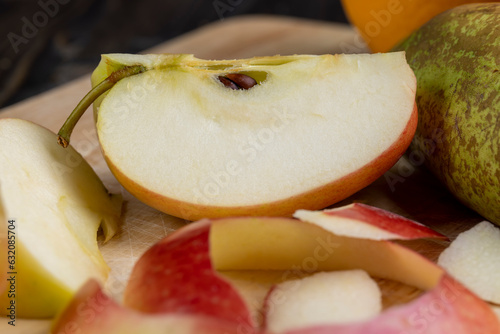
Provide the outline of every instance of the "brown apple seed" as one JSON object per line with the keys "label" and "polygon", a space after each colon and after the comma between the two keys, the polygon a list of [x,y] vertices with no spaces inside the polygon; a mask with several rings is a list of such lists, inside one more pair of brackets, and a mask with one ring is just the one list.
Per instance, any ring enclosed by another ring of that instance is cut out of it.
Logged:
{"label": "brown apple seed", "polygon": [[224,84],[224,86],[230,88],[234,90],[239,90],[240,88],[236,83],[226,77],[222,76],[219,76],[218,78],[220,82]]}
{"label": "brown apple seed", "polygon": [[230,73],[226,75],[226,79],[227,78],[232,81],[241,88],[246,90],[251,88],[257,84],[256,80],[251,77],[250,76],[239,73]]}
{"label": "brown apple seed", "polygon": [[230,73],[225,76],[220,76],[218,77],[219,81],[223,83],[225,87],[232,88],[230,89],[237,90],[244,89],[246,90],[256,85],[257,84],[256,80],[249,76],[243,74],[237,73]]}

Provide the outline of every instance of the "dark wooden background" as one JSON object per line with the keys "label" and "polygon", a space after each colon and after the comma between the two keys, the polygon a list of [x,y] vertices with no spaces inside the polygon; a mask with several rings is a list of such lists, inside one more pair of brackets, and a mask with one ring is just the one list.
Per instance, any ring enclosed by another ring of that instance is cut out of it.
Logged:
{"label": "dark wooden background", "polygon": [[129,1],[121,0],[0,0],[0,107],[4,107],[62,84],[89,72],[95,67],[101,53],[120,52],[136,53],[211,22],[239,15],[254,14],[265,14],[282,15],[334,22],[347,22],[339,0],[140,0]]}

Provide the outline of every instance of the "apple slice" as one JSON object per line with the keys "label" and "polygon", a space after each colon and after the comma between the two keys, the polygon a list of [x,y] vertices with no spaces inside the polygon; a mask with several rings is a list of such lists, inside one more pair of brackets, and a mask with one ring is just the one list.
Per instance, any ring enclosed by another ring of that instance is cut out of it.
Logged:
{"label": "apple slice", "polygon": [[[115,176],[125,188],[143,202],[169,214],[191,220],[227,216],[290,216],[298,209],[321,209],[347,197],[371,183],[391,167],[407,149],[416,128],[417,114],[415,102],[416,81],[403,53],[382,54],[277,56],[235,60],[207,61],[188,55],[138,55],[116,54],[104,55],[92,78],[94,88],[75,110],[60,131],[60,142],[66,145],[75,122],[90,103],[99,96],[94,104],[99,140],[106,160]],[[247,79],[257,84],[248,84]]]}
{"label": "apple slice", "polygon": [[95,278],[102,282],[106,279],[109,269],[102,258],[96,241],[98,228],[102,226],[106,240],[112,237],[117,228],[121,209],[121,198],[109,194],[93,170],[73,148],[65,150],[56,144],[56,134],[36,124],[21,119],[1,119],[0,124],[0,224],[8,226],[9,249],[3,247],[0,256],[5,260],[9,254],[9,270],[2,270],[2,281],[9,280],[7,289],[0,296],[1,314],[5,313],[12,300],[15,300],[15,312],[18,317],[51,317],[69,301],[73,293],[89,278]]}
{"label": "apple slice", "polygon": [[[238,333],[269,333],[268,328],[259,328],[250,316],[250,311],[235,287],[219,275],[216,271],[253,270],[281,270],[283,280],[295,279],[298,274],[360,269],[366,271],[370,276],[391,279],[425,290],[422,295],[409,303],[389,308],[378,316],[357,323],[318,325],[287,330],[287,334],[332,333],[351,334],[374,333],[394,334],[423,332],[432,334],[453,333],[497,334],[500,330],[500,323],[489,305],[447,274],[443,269],[414,251],[392,241],[363,239],[337,235],[332,232],[336,227],[324,228],[311,223],[289,218],[245,217],[205,220],[192,224],[173,233],[155,245],[140,258],[133,270],[124,298],[126,306],[142,311],[142,315],[148,319],[152,316],[173,319],[215,319],[229,326],[228,333],[235,333],[230,329],[236,327]],[[84,325],[99,330],[100,325],[108,317],[84,319],[82,313],[72,311],[69,317],[60,317],[56,324],[57,328],[63,328],[72,322],[89,321]],[[177,334],[200,334],[212,332],[179,325]],[[107,324],[108,328],[121,327],[120,318],[115,316]],[[149,333],[157,333],[155,328]],[[165,333],[171,328],[165,327]]]}
{"label": "apple slice", "polygon": [[449,247],[442,252],[438,260],[438,264],[444,268],[454,277],[485,300],[493,303],[500,304],[500,266],[498,262],[500,258],[500,229],[487,221],[483,221],[467,231],[463,232],[451,243]]}
{"label": "apple slice", "polygon": [[81,289],[65,310],[59,316],[53,327],[51,332],[55,334],[67,334],[71,333],[94,334],[163,334],[168,333],[217,334],[242,334],[234,323],[213,317],[207,317],[202,315],[168,314],[155,315],[138,312],[121,306],[104,293],[95,280],[90,280]]}
{"label": "apple slice", "polygon": [[310,327],[314,325],[322,325],[365,321],[374,317],[380,313],[382,309],[381,292],[376,282],[365,272],[361,270],[320,272],[301,279],[287,281],[273,287],[266,299],[265,305],[266,313],[266,328],[272,332],[280,332],[297,328]]}
{"label": "apple slice", "polygon": [[334,209],[328,209],[321,211],[317,211],[299,210],[295,212],[294,217],[320,226],[338,235],[377,240],[389,240],[393,239],[400,240],[427,238],[447,239],[447,237],[419,223],[388,211],[371,206],[359,203],[354,203],[349,205]]}

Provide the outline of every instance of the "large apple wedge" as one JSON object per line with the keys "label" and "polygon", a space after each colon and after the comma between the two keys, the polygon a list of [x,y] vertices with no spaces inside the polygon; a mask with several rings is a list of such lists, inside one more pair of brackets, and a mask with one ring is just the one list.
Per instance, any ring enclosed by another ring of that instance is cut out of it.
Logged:
{"label": "large apple wedge", "polygon": [[121,209],[121,198],[109,194],[93,170],[73,148],[64,149],[56,144],[57,135],[36,124],[18,119],[1,119],[0,127],[0,224],[7,225],[7,232],[3,236],[8,238],[8,247],[2,248],[0,256],[8,261],[8,268],[2,267],[1,278],[9,284],[0,296],[1,314],[13,313],[18,317],[52,317],[70,300],[73,293],[91,277],[103,283],[109,270],[102,258],[97,245],[97,231],[101,225],[107,240],[116,232]]}
{"label": "large apple wedge", "polygon": [[188,55],[136,55],[116,54],[104,55],[92,78],[94,88],[75,110],[61,130],[60,143],[66,144],[74,124],[83,110],[94,100],[99,140],[107,162],[115,176],[128,191],[147,204],[172,215],[192,220],[208,217],[259,215],[289,216],[297,209],[321,209],[343,199],[371,183],[391,167],[403,153],[413,137],[417,120],[415,101],[416,80],[402,53],[387,54],[274,56],[239,60],[207,61]]}
{"label": "large apple wedge", "polygon": [[[330,333],[353,334],[371,333],[392,334],[421,333],[498,334],[500,323],[489,305],[447,274],[443,269],[414,251],[391,241],[335,235],[336,224],[327,227],[290,218],[246,217],[199,221],[171,234],[148,250],[139,260],[133,270],[124,297],[126,306],[119,306],[114,303],[107,304],[97,317],[86,317],[74,307],[80,304],[75,300],[56,322],[56,329],[83,323],[84,333],[157,333],[159,328],[135,330],[138,325],[131,323],[129,332],[125,330],[133,318],[136,323],[146,323],[160,318],[180,324],[176,327],[178,334],[195,334],[212,333],[214,327],[195,327],[208,319],[217,320],[226,328],[220,333],[283,333],[265,327],[270,321],[264,320],[262,328],[255,319],[249,319],[250,310],[235,285],[218,273],[228,270],[281,271],[283,281],[297,279],[307,273],[362,269],[371,276],[394,280],[423,289],[422,295],[406,304],[391,307],[366,320],[339,324],[320,324],[291,329],[283,329],[286,334]],[[99,290],[95,287],[89,292],[84,292],[78,297],[90,300]],[[273,300],[275,310],[288,302],[282,298]],[[409,224],[408,228],[419,234],[420,226]],[[181,325],[185,319],[192,319],[192,327]],[[170,323],[163,328],[167,332],[172,328]]]}

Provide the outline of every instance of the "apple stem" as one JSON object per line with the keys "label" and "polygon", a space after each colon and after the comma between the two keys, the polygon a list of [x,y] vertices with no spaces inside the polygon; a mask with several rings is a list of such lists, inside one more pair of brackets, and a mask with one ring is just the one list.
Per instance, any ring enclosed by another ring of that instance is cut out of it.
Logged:
{"label": "apple stem", "polygon": [[146,67],[139,65],[135,65],[133,66],[127,66],[114,72],[88,92],[84,98],[78,103],[59,131],[57,140],[58,144],[65,148],[69,145],[71,134],[75,126],[84,113],[88,108],[96,99],[114,86],[119,81],[124,78],[132,76],[147,71]]}

